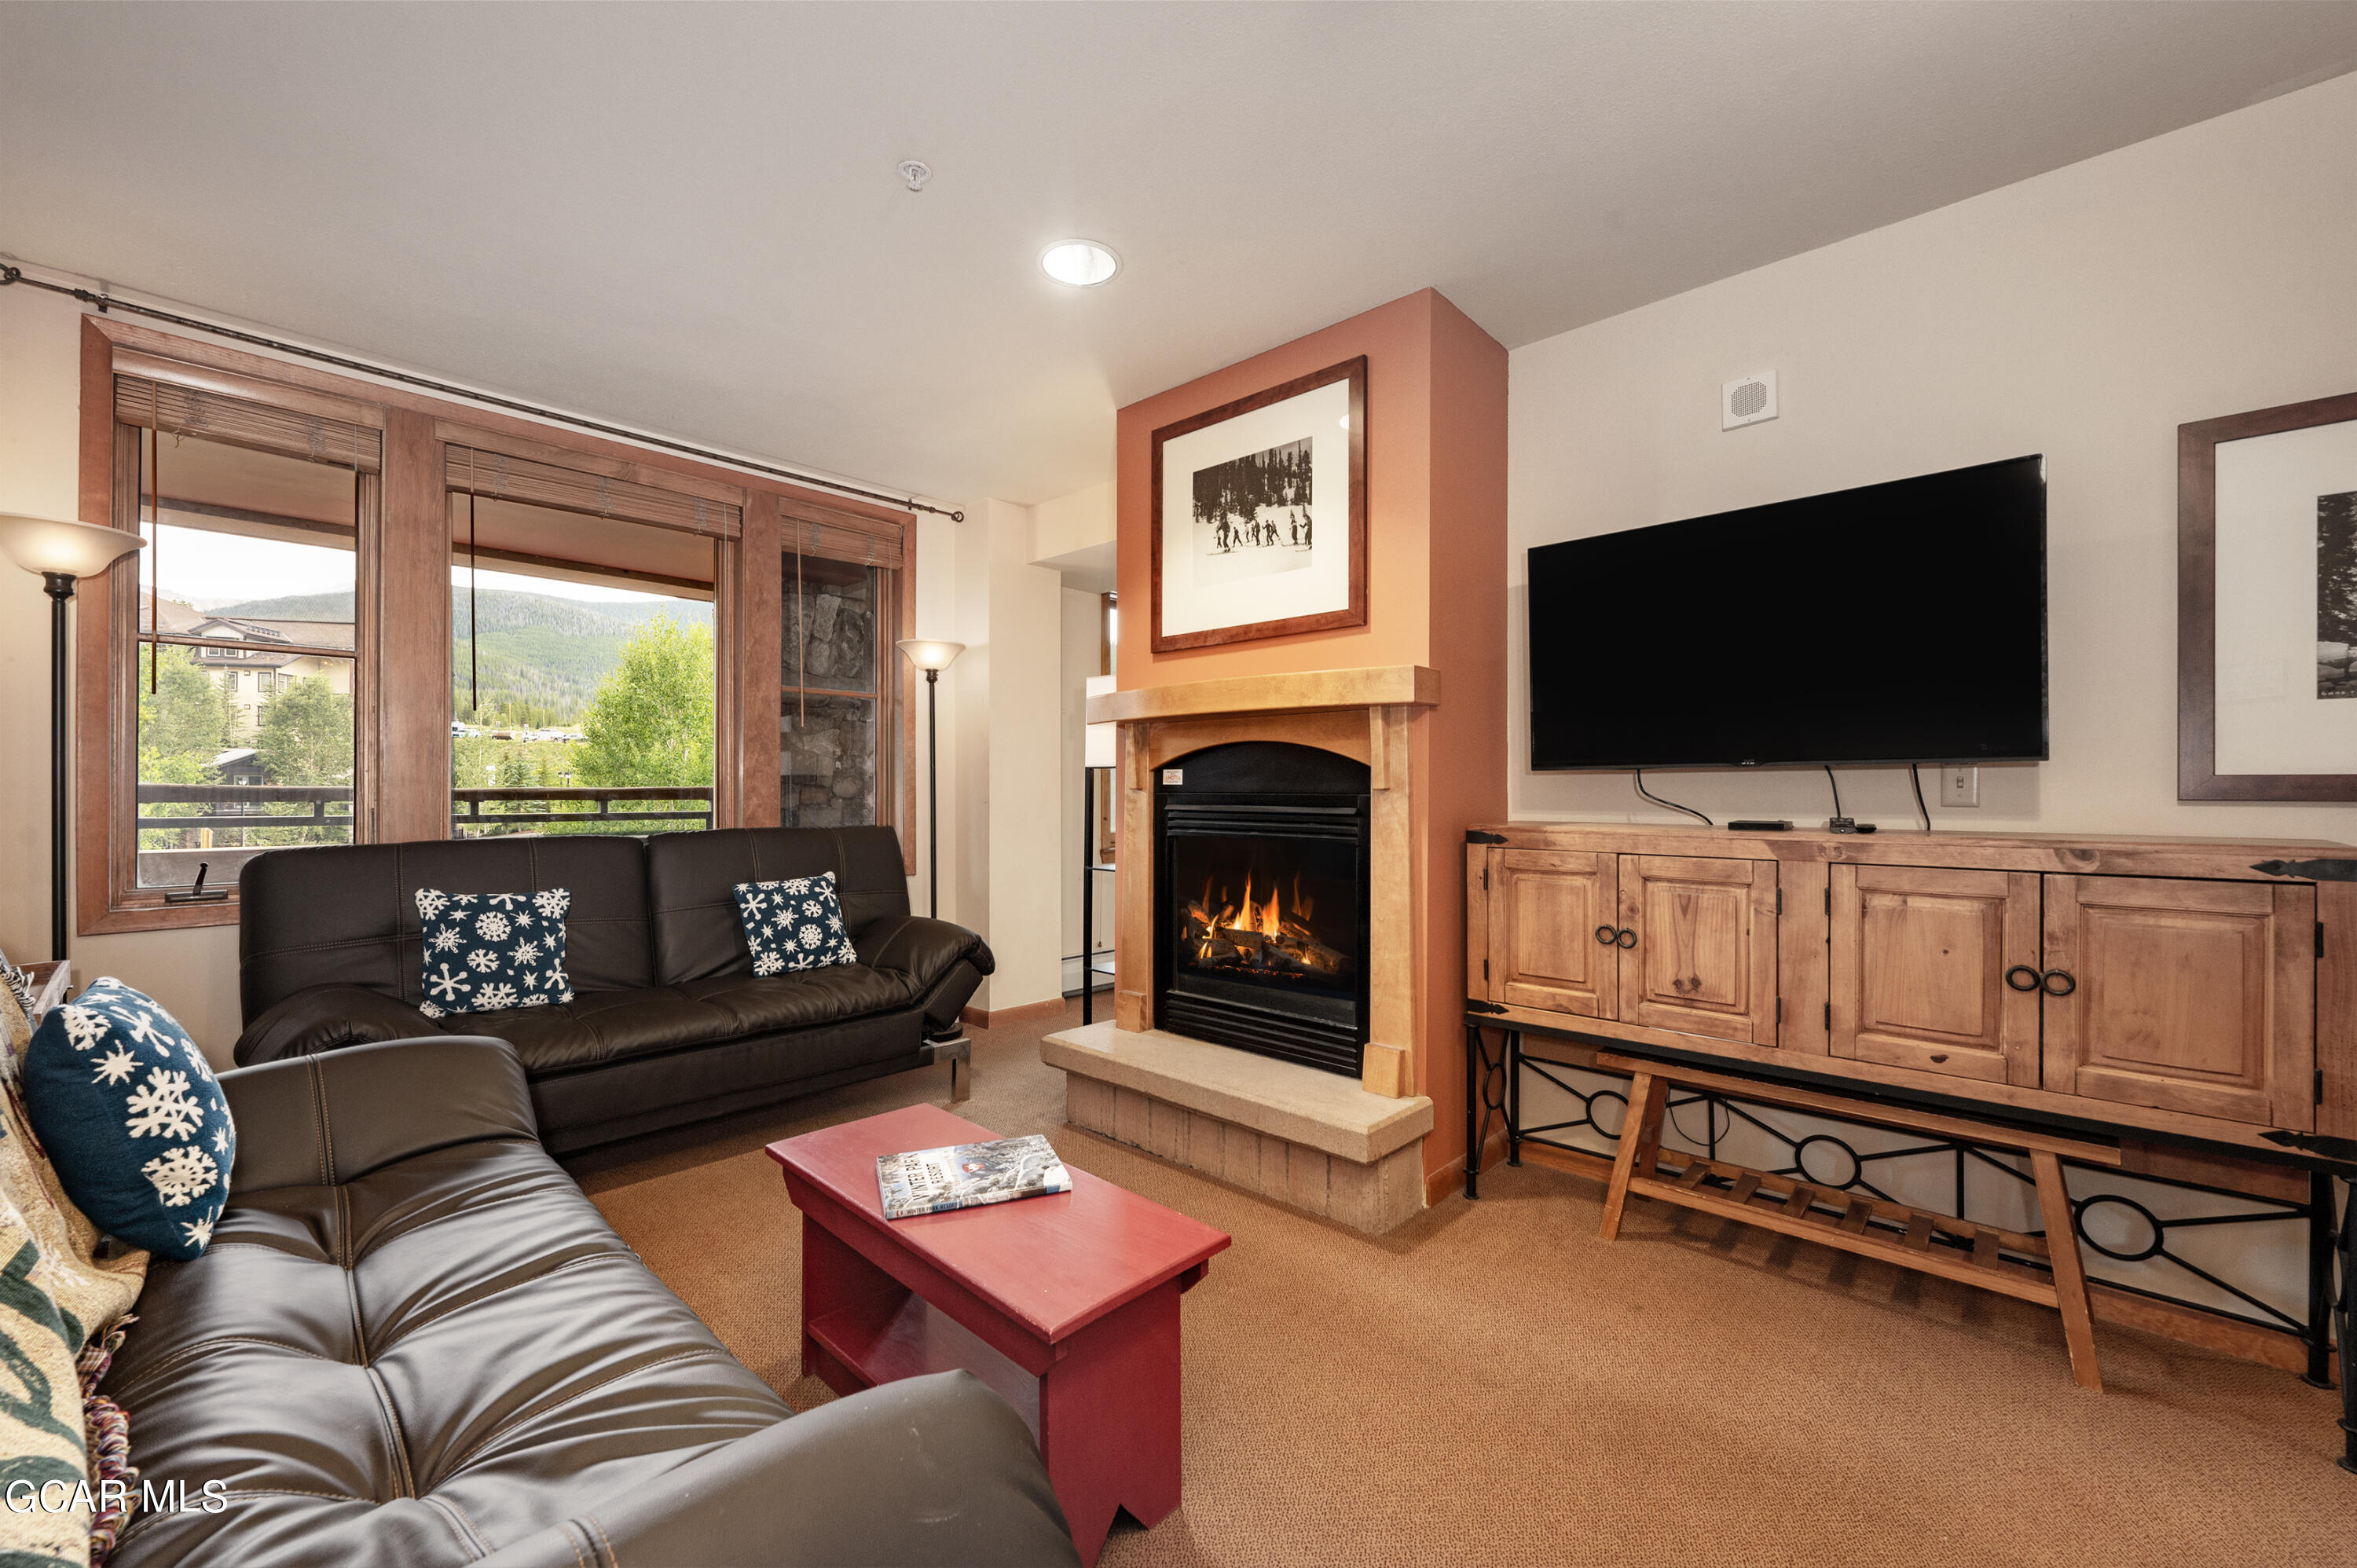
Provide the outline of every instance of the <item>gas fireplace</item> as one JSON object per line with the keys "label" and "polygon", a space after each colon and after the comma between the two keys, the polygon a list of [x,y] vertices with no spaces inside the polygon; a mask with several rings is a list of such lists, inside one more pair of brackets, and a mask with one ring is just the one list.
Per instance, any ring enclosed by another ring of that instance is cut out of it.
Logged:
{"label": "gas fireplace", "polygon": [[1318,748],[1278,742],[1246,742],[1207,747],[1163,766],[1156,792],[1157,1019],[1165,1029],[1357,1078],[1368,1034],[1367,1005],[1369,768],[1363,764]]}

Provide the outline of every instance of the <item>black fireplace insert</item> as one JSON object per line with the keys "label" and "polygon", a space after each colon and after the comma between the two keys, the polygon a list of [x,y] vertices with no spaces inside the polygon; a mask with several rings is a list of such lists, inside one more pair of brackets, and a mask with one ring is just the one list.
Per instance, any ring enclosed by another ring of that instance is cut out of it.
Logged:
{"label": "black fireplace insert", "polygon": [[1357,1078],[1367,1036],[1367,968],[1369,773],[1366,765],[1318,748],[1278,742],[1244,742],[1206,748],[1168,763],[1158,771],[1156,797],[1157,937],[1156,1015],[1158,1026],[1178,1033]]}

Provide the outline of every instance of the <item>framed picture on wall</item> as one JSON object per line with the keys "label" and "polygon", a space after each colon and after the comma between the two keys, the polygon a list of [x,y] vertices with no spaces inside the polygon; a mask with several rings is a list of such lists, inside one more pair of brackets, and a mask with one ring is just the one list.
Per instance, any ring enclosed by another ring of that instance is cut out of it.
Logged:
{"label": "framed picture on wall", "polygon": [[1156,430],[1151,436],[1152,648],[1157,653],[1366,624],[1365,360],[1362,356]]}
{"label": "framed picture on wall", "polygon": [[2192,800],[2357,800],[2357,392],[2179,426],[2179,799]]}

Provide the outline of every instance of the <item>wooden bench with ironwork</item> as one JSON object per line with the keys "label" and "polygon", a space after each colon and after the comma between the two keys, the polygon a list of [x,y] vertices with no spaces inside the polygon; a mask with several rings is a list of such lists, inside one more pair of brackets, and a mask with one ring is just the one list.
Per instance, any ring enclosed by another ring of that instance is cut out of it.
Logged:
{"label": "wooden bench with ironwork", "polygon": [[[2063,1158],[2110,1167],[2122,1164],[2118,1149],[2016,1128],[1603,1052],[1597,1066],[1631,1074],[1628,1113],[1606,1197],[1600,1234],[1616,1240],[1627,1199],[1634,1193],[2060,1309],[2074,1380],[2088,1389],[2101,1391],[2088,1294],[2061,1165]],[[1963,1219],[1659,1146],[1669,1090],[1672,1085],[2022,1153],[2029,1161],[2045,1231],[2034,1237]],[[2042,1260],[2045,1270],[2007,1257]],[[1663,1156],[1681,1162],[1674,1171],[1663,1168]]]}

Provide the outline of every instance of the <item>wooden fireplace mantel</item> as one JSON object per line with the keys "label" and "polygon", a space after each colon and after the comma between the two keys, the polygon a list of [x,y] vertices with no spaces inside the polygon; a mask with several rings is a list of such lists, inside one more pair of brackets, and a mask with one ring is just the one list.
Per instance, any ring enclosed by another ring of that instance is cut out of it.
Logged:
{"label": "wooden fireplace mantel", "polygon": [[1423,665],[1396,665],[1221,679],[1118,691],[1088,699],[1086,718],[1092,723],[1393,706],[1428,707],[1439,703],[1439,671]]}
{"label": "wooden fireplace mantel", "polygon": [[[1439,671],[1416,664],[1220,679],[1115,692],[1088,700],[1087,721],[1118,725],[1123,844],[1144,845],[1153,841],[1155,773],[1166,761],[1211,746],[1247,740],[1276,740],[1318,747],[1368,764],[1372,796],[1369,877],[1370,1037],[1363,1058],[1361,1087],[1375,1094],[1402,1099],[1417,1093],[1414,1046],[1418,987],[1426,968],[1417,949],[1413,850],[1416,810],[1410,725],[1415,712],[1438,705]],[[1154,938],[1153,856],[1124,854],[1116,883],[1115,1024],[1119,1029],[1139,1034],[1154,1028],[1151,958]]]}

